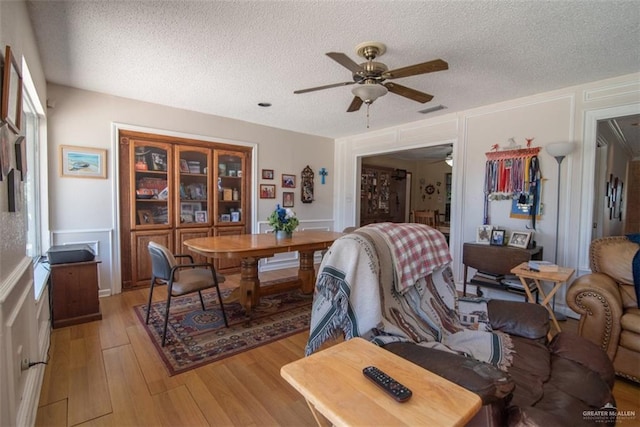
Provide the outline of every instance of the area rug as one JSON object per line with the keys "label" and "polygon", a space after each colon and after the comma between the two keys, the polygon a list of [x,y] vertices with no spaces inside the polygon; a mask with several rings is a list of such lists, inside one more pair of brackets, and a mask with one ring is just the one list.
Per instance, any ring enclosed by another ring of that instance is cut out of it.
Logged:
{"label": "area rug", "polygon": [[[262,297],[259,304],[255,307],[250,320],[238,302],[224,304],[229,326],[225,327],[215,289],[211,289],[203,292],[206,311],[202,309],[197,293],[172,299],[165,346],[161,346],[162,332],[166,305],[166,301],[152,303],[149,324],[145,323],[146,305],[135,306],[134,311],[150,337],[171,376],[205,365],[289,336],[309,329],[312,295],[304,295],[298,290]],[[223,299],[231,292],[222,290]]]}

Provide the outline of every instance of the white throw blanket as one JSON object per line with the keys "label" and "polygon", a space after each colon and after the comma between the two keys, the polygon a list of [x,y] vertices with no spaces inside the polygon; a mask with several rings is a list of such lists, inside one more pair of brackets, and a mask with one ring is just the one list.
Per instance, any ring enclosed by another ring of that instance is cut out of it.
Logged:
{"label": "white throw blanket", "polygon": [[[377,225],[364,227],[337,240],[331,247],[323,259],[316,284],[309,338],[306,350],[307,355],[313,353],[328,339],[343,334],[346,340],[359,336],[378,344],[383,344],[396,341],[414,342],[420,345],[463,354],[493,364],[501,369],[506,369],[511,363],[512,346],[508,336],[504,334],[465,329],[460,323],[457,311],[457,298],[449,264],[429,266],[430,274],[417,280],[412,286],[402,288],[402,293],[398,291],[396,281],[399,276],[395,270],[392,243],[385,231],[385,227],[402,227],[402,224]],[[413,248],[404,246],[404,250],[424,253],[424,248]]]}

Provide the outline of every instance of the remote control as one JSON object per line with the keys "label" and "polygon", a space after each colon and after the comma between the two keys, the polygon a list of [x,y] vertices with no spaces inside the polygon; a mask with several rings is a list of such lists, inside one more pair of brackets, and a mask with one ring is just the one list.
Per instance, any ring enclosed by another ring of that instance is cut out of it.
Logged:
{"label": "remote control", "polygon": [[363,374],[393,397],[397,402],[406,402],[412,395],[411,390],[404,386],[382,371],[374,366],[368,366],[363,369]]}

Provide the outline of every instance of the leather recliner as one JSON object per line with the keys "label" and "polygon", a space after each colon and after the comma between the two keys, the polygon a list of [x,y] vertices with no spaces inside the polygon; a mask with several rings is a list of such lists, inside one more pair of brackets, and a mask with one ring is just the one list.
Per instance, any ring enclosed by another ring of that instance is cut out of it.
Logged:
{"label": "leather recliner", "polygon": [[567,293],[567,302],[570,308],[581,315],[578,332],[583,337],[591,341],[604,350],[613,363],[616,374],[627,379],[640,383],[640,312],[633,283],[633,272],[632,265],[634,257],[640,246],[623,236],[595,239],[590,246],[590,265],[592,273],[580,277],[574,281]]}

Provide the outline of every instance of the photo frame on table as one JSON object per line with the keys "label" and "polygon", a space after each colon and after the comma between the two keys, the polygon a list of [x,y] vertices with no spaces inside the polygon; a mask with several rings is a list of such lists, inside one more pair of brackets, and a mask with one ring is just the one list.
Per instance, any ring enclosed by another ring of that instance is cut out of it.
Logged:
{"label": "photo frame on table", "polygon": [[84,147],[61,145],[59,149],[59,169],[61,177],[94,178],[103,179],[107,178],[106,149],[100,149]]}
{"label": "photo frame on table", "polygon": [[482,225],[477,228],[476,237],[476,243],[489,245],[490,244],[491,234],[493,229],[493,225]]}
{"label": "photo frame on table", "polygon": [[296,186],[296,176],[294,175],[286,174],[282,174],[282,187],[285,188],[295,188]]}
{"label": "photo frame on table", "polygon": [[274,178],[274,170],[270,169],[262,169],[262,179],[269,180],[273,180]]}
{"label": "photo frame on table", "polygon": [[294,201],[295,193],[293,192],[283,192],[283,196],[282,207],[287,208],[295,207],[294,206]]}
{"label": "photo frame on table", "polygon": [[519,231],[515,231],[511,233],[509,241],[508,246],[524,249],[527,248],[533,232]]}
{"label": "photo frame on table", "polygon": [[16,134],[20,133],[22,106],[22,78],[17,61],[9,45],[7,45],[5,51],[5,60],[2,85],[2,99],[0,111],[0,118],[7,123],[10,129]]}
{"label": "photo frame on table", "polygon": [[504,246],[505,230],[493,229],[491,233],[490,245],[497,246]]}
{"label": "photo frame on table", "polygon": [[260,184],[260,198],[263,199],[275,199],[276,190],[276,186],[272,184]]}

